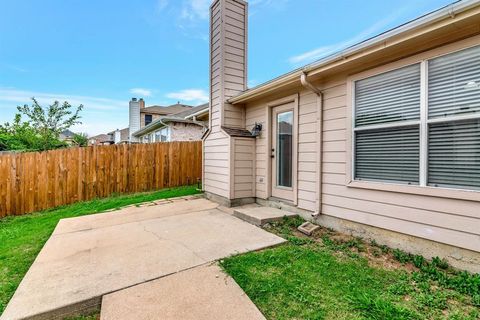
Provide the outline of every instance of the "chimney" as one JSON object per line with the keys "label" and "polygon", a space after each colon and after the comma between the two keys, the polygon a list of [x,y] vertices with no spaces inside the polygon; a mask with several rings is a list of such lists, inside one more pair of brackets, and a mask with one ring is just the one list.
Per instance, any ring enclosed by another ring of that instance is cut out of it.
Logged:
{"label": "chimney", "polygon": [[138,99],[133,97],[129,103],[129,134],[130,142],[138,142],[137,138],[133,136],[133,133],[139,130],[140,130],[140,108],[141,102],[136,100]]}
{"label": "chimney", "polygon": [[139,99],[140,107],[141,109],[145,108],[145,102],[143,98],[141,98]]}
{"label": "chimney", "polygon": [[121,133],[119,129],[117,129],[114,133],[114,143],[117,144],[121,142]]}
{"label": "chimney", "polygon": [[212,116],[211,129],[213,133],[221,127],[238,128],[245,128],[245,113],[243,108],[237,106],[233,106],[227,103],[228,99],[247,89],[247,33],[248,3],[242,0],[214,0],[210,8],[210,97],[211,115],[218,114],[218,116]]}

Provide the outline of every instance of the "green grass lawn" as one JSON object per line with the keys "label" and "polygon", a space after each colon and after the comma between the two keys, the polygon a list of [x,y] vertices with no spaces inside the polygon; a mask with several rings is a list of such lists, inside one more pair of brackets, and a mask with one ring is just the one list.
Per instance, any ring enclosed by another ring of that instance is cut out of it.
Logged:
{"label": "green grass lawn", "polygon": [[2,313],[26,272],[49,237],[60,219],[81,216],[118,208],[128,205],[168,198],[191,195],[198,193],[195,186],[166,189],[155,192],[118,196],[79,203],[37,213],[15,217],[8,217],[0,220],[0,314]]}
{"label": "green grass lawn", "polygon": [[474,275],[453,270],[443,261],[439,259],[428,261],[419,256],[412,255],[372,243],[365,243],[358,239],[338,234],[331,230],[323,229],[313,238],[303,237],[294,230],[301,223],[301,219],[289,219],[281,223],[275,224],[267,229],[288,239],[288,244],[271,249],[235,256],[221,261],[221,265],[238,283],[268,319],[379,319],[480,319],[480,275]]}

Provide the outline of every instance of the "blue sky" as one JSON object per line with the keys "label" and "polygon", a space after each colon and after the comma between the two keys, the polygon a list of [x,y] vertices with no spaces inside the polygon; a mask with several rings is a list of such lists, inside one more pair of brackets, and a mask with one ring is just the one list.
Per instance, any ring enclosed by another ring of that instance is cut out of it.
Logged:
{"label": "blue sky", "polygon": [[[12,121],[17,105],[29,103],[29,98],[34,96],[45,104],[57,100],[66,100],[75,105],[84,104],[83,123],[74,130],[96,134],[128,126],[128,100],[132,97],[144,97],[148,105],[180,102],[193,105],[206,102],[208,97],[208,8],[211,0],[144,0],[128,1],[98,0],[94,1],[76,0],[0,0],[0,98],[0,123]],[[254,86],[319,58],[324,55],[348,46],[450,3],[452,0],[404,0],[400,1],[366,0],[250,0],[249,35],[249,85]]]}

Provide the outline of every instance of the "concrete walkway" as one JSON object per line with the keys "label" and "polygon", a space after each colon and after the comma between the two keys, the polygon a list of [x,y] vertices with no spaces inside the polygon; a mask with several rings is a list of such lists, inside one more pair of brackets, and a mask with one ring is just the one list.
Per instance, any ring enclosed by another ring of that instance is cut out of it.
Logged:
{"label": "concrete walkway", "polygon": [[208,265],[194,268],[107,295],[103,298],[101,314],[101,320],[154,320],[158,319],[167,320],[209,320],[213,319],[232,320],[264,320],[265,318],[234,280],[223,272],[217,265]]}
{"label": "concrete walkway", "polygon": [[120,211],[62,220],[26,275],[2,316],[1,320],[30,319],[52,319],[91,309],[99,306],[104,295],[198,266],[235,254],[256,250],[280,244],[285,241],[276,236],[221,211],[217,208],[217,204],[204,199],[181,200],[153,206],[127,208]]}

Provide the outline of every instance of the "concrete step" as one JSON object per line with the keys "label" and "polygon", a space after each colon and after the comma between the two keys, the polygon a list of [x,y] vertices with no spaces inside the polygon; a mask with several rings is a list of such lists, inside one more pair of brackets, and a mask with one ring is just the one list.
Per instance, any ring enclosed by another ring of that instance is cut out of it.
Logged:
{"label": "concrete step", "polygon": [[101,320],[150,320],[154,319],[173,320],[206,320],[217,319],[240,320],[264,320],[265,318],[249,298],[231,277],[227,275],[216,265],[206,265],[184,271],[107,295],[103,297],[101,313]]}
{"label": "concrete step", "polygon": [[234,210],[233,215],[238,218],[257,226],[261,226],[267,223],[281,220],[285,217],[293,217],[298,216],[298,214],[287,211],[269,207],[256,207],[254,208],[241,208]]}

